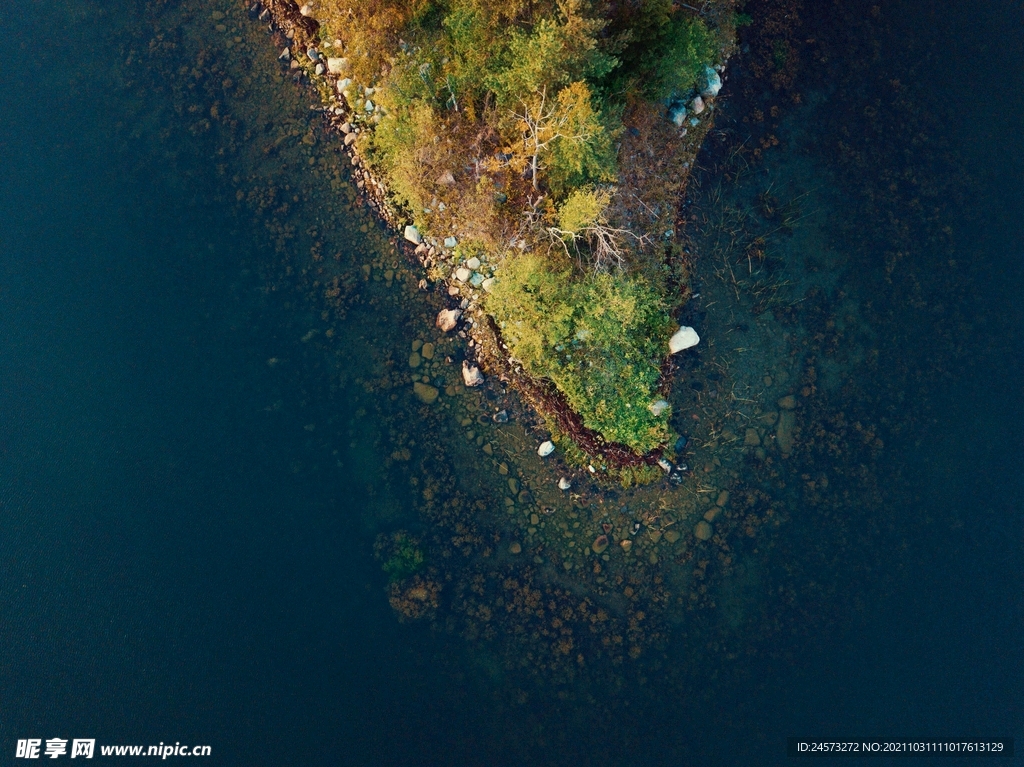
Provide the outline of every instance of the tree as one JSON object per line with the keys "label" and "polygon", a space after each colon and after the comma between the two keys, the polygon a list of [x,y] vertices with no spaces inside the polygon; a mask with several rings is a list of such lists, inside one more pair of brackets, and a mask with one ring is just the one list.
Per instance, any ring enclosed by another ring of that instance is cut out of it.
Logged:
{"label": "tree", "polygon": [[559,92],[556,98],[550,100],[545,86],[538,93],[521,101],[521,110],[512,114],[522,136],[522,145],[515,154],[523,167],[529,167],[534,190],[540,190],[540,170],[548,170],[550,184],[556,195],[561,196],[569,186],[575,186],[588,181],[614,181],[615,158],[610,138],[598,114],[593,108],[590,89],[585,82],[576,81]]}
{"label": "tree", "polygon": [[582,258],[581,245],[585,245],[593,268],[598,271],[605,271],[611,268],[622,269],[625,265],[625,249],[627,240],[632,239],[638,244],[644,244],[650,238],[646,235],[637,235],[628,229],[609,225],[607,211],[611,198],[610,191],[587,188],[573,191],[560,208],[558,214],[558,225],[548,227],[547,232],[552,241],[561,244],[567,255],[572,256],[571,249],[578,258]]}

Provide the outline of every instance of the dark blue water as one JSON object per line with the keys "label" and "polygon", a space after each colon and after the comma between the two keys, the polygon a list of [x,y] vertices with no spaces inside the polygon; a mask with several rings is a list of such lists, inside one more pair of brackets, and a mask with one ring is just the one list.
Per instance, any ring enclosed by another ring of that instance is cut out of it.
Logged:
{"label": "dark blue water", "polygon": [[[561,703],[555,694],[508,706],[513,679],[491,669],[483,652],[394,619],[372,551],[372,499],[365,488],[382,477],[334,465],[335,441],[303,426],[353,420],[360,393],[332,391],[298,339],[305,332],[294,305],[260,291],[261,233],[248,231],[228,203],[233,194],[208,160],[209,145],[167,146],[160,126],[179,118],[161,94],[124,90],[119,41],[150,12],[134,5],[26,3],[0,9],[0,27],[9,46],[0,68],[0,764],[12,763],[17,738],[95,738],[102,743],[201,743],[213,746],[212,765],[358,764],[649,763],[780,764],[787,737],[1024,737],[1022,630],[1022,322],[1024,176],[1024,14],[1018,4],[986,2],[964,17],[908,0],[882,6],[887,28],[851,28],[859,56],[875,34],[893,49],[877,66],[912,83],[936,135],[969,168],[971,197],[957,211],[946,207],[962,280],[942,311],[904,312],[893,292],[879,294],[892,303],[883,357],[906,361],[905,395],[927,399],[927,416],[888,445],[899,504],[878,511],[908,521],[894,538],[870,537],[872,570],[845,595],[859,608],[820,641],[794,626],[787,653],[706,669],[696,688],[677,689],[654,670],[632,688],[602,689],[599,678]],[[945,334],[928,355],[928,328],[953,314],[962,342],[955,350]],[[932,306],[951,283],[946,273],[925,291]],[[871,290],[870,268],[850,289]],[[271,356],[293,361],[285,370],[265,364]],[[810,146],[823,163],[832,149]],[[836,126],[820,115],[822,135]],[[371,449],[364,466],[381,462]]]}
{"label": "dark blue water", "polygon": [[4,65],[0,141],[3,222],[0,226],[0,724],[1,764],[13,762],[16,738],[97,738],[100,743],[211,743],[218,764],[399,763],[416,761],[419,742],[458,747],[442,729],[476,715],[459,704],[460,686],[429,671],[430,637],[398,626],[383,596],[383,583],[360,521],[369,475],[333,470],[333,456],[302,427],[331,419],[334,402],[310,400],[300,373],[284,378],[264,363],[274,355],[301,367],[301,349],[288,312],[261,297],[258,281],[245,275],[259,241],[242,230],[218,195],[222,184],[198,147],[175,147],[177,160],[169,162],[148,113],[167,120],[168,106],[157,98],[128,105],[113,59],[119,56],[119,28],[142,19],[141,9],[67,4],[67,8],[30,4],[0,11],[4,32],[18,53]]}

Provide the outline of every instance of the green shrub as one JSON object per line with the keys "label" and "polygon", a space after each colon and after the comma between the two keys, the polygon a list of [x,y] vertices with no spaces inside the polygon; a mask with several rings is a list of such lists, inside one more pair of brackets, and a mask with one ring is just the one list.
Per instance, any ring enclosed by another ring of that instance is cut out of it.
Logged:
{"label": "green shrub", "polygon": [[715,60],[717,52],[717,39],[700,19],[678,16],[667,25],[666,32],[653,51],[651,62],[653,73],[651,80],[651,92],[658,100],[684,94],[696,85],[705,65]]}
{"label": "green shrub", "polygon": [[506,261],[485,307],[497,320],[513,356],[520,360],[531,374],[552,380],[587,426],[602,433],[609,440],[620,442],[642,452],[662,444],[668,438],[667,414],[655,418],[648,408],[655,399],[661,360],[671,324],[661,297],[645,280],[623,274],[595,273],[574,277],[568,267],[559,268],[537,255],[527,254]]}
{"label": "green shrub", "polygon": [[559,228],[570,235],[578,235],[587,228],[596,224],[603,223],[603,214],[612,197],[608,191],[588,188],[574,190],[558,210],[558,224]]}

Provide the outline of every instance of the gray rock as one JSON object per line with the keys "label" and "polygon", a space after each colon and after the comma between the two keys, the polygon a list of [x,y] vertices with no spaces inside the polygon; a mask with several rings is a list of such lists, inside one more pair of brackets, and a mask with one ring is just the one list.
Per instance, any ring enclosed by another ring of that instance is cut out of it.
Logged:
{"label": "gray rock", "polygon": [[458,280],[462,282],[468,282],[472,274],[469,269],[465,267],[461,267],[456,270],[455,275]]}
{"label": "gray rock", "polygon": [[682,104],[678,104],[670,108],[668,115],[670,120],[678,127],[682,127],[685,121],[687,114],[686,106]]}
{"label": "gray rock", "polygon": [[[422,242],[422,238],[417,228],[413,225],[406,225],[404,232],[404,238],[408,241],[418,246]],[[348,143],[348,137],[346,137],[346,143]]]}
{"label": "gray rock", "polygon": [[455,236],[450,236],[444,239],[444,246],[449,249],[457,247],[457,240]]}
{"label": "gray rock", "polygon": [[472,257],[465,262],[465,266],[471,270],[478,270],[481,265],[480,259],[476,257]]}
{"label": "gray rock", "polygon": [[703,112],[705,108],[704,102],[701,96],[697,95],[693,100],[690,105],[691,111],[695,114],[699,114]]}
{"label": "gray rock", "polygon": [[705,98],[713,98],[717,96],[722,86],[722,81],[720,75],[715,69],[709,66],[704,66],[703,85],[701,91],[701,95]]}
{"label": "gray rock", "polygon": [[348,68],[348,59],[341,57],[329,57],[327,60],[327,68],[330,73],[337,75],[342,73]]}
{"label": "gray rock", "polygon": [[458,309],[450,309],[448,310],[443,310],[437,315],[436,322],[436,326],[443,332],[449,332],[455,328],[459,319],[463,313]]}
{"label": "gray rock", "polygon": [[463,361],[462,370],[462,374],[464,382],[467,387],[475,387],[483,385],[484,381],[484,377],[477,366],[471,364],[467,361]]}

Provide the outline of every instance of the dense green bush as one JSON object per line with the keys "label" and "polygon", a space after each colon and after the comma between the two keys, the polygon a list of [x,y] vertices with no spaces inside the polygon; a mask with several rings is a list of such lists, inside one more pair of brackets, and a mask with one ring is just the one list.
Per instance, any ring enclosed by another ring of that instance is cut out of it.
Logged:
{"label": "dense green bush", "polygon": [[619,273],[591,272],[574,276],[569,266],[552,266],[552,259],[529,254],[507,262],[485,308],[495,317],[512,354],[533,375],[551,379],[563,393],[587,426],[602,433],[607,438],[645,452],[663,443],[668,437],[667,415],[655,417],[648,408],[655,401],[659,370],[671,324],[661,295],[642,279]]}

